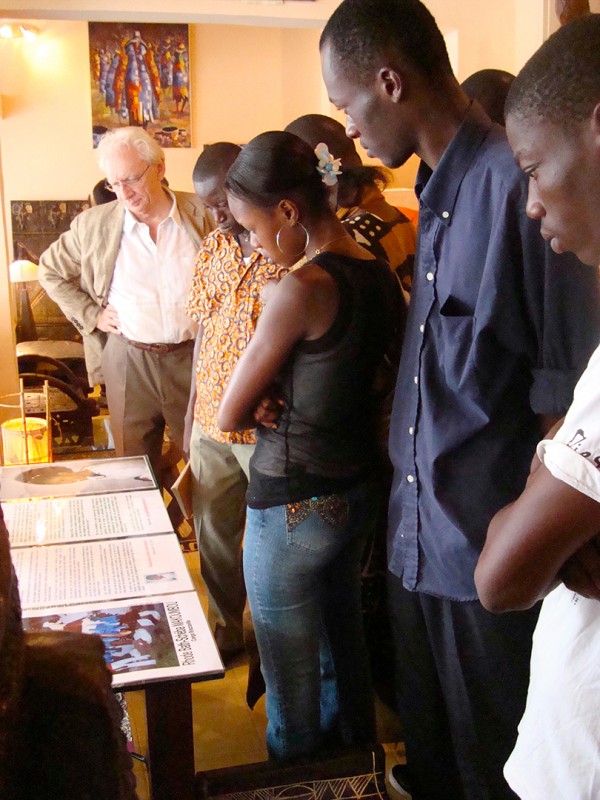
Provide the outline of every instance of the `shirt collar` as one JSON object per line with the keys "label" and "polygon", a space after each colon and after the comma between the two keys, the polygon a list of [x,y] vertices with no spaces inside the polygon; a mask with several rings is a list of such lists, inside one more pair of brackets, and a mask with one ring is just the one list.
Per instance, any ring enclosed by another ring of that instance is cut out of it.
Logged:
{"label": "shirt collar", "polygon": [[[166,193],[170,196],[172,203],[169,213],[161,223],[170,218],[177,224],[180,229],[184,228],[175,196],[171,190],[164,186]],[[134,229],[137,224],[146,224],[141,222],[126,208],[124,208],[124,232],[129,233]]]}
{"label": "shirt collar", "polygon": [[[215,232],[222,242],[226,242],[231,250],[239,255],[240,261],[244,260],[240,243],[238,237],[228,232],[224,232],[217,228],[216,227]],[[258,251],[254,250],[250,253],[248,264],[260,259],[267,261]]]}
{"label": "shirt collar", "polygon": [[455,203],[464,177],[492,126],[492,122],[478,103],[472,103],[457,132],[443,154],[436,168],[432,170],[425,162],[421,162],[416,178],[415,192],[421,203],[427,206],[446,225],[450,224]]}

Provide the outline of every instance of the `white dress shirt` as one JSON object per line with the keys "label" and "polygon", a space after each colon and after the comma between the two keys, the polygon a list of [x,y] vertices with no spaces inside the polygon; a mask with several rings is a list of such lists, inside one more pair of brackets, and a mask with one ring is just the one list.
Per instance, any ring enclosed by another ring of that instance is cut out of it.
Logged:
{"label": "white dress shirt", "polygon": [[122,236],[114,273],[108,296],[108,302],[118,313],[122,334],[129,339],[146,343],[176,343],[195,338],[198,326],[186,315],[185,308],[192,280],[197,252],[195,246],[183,226],[174,195],[169,192],[173,201],[169,215],[158,225],[156,243],[151,238],[149,228],[145,223],[140,222],[126,209]]}

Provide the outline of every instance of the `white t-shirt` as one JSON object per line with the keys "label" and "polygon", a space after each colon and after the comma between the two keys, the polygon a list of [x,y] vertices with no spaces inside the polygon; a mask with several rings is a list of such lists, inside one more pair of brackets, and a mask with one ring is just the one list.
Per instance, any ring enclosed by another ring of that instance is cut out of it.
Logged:
{"label": "white t-shirt", "polygon": [[[526,709],[520,723],[518,740],[504,770],[509,786],[524,800],[600,800],[600,602],[586,599],[560,585],[544,601],[533,640],[530,682]],[[554,439],[541,442],[537,451],[541,460],[554,476],[600,502],[600,347],[593,355],[575,390],[574,401]]]}

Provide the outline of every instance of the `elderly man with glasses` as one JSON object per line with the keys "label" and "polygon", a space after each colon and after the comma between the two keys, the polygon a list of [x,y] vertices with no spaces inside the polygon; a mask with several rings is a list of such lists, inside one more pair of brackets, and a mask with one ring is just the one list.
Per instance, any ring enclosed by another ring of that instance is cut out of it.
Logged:
{"label": "elderly man with glasses", "polygon": [[172,192],[164,185],[165,167],[164,152],[143,128],[127,127],[110,131],[101,140],[97,150],[98,163],[117,200],[90,209],[77,216],[70,227],[40,258],[40,284],[83,335],[90,385],[105,384],[117,456],[147,454],[158,476],[165,423],[176,442],[182,446],[184,419],[189,393],[196,326],[184,313],[200,242],[211,228],[207,211],[194,194]]}

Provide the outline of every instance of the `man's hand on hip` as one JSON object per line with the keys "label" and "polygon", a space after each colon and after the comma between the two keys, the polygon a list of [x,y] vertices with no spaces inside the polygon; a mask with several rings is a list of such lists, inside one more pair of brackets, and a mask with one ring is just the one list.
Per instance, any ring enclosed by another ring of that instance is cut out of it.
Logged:
{"label": "man's hand on hip", "polygon": [[114,333],[119,335],[121,334],[119,317],[116,310],[111,305],[107,305],[102,311],[98,319],[96,327],[100,330],[107,333]]}

